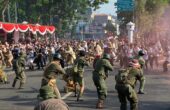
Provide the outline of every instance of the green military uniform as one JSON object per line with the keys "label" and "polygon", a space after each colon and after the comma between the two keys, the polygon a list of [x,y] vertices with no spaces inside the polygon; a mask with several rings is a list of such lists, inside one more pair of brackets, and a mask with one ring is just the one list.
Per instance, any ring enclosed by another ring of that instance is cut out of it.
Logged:
{"label": "green military uniform", "polygon": [[51,62],[51,63],[47,65],[44,71],[44,72],[43,76],[48,79],[55,78],[57,78],[57,75],[61,74],[65,74],[65,72],[63,68],[62,69],[61,64],[54,61]]}
{"label": "green military uniform", "polygon": [[74,82],[78,83],[80,85],[84,85],[84,80],[83,76],[84,72],[84,66],[89,66],[88,62],[86,62],[85,57],[80,57],[75,61],[75,65],[77,65],[77,73],[74,74]]}
{"label": "green military uniform", "polygon": [[[84,66],[89,66],[88,62],[86,61],[84,56],[80,56],[77,60],[76,58],[75,65],[76,67],[77,65],[77,71],[78,72],[74,73],[73,78],[75,85],[75,96],[77,94],[76,89],[77,91],[76,85],[78,84],[82,87],[83,86],[84,88],[84,80],[83,76],[84,72]],[[80,89],[77,99],[78,101],[79,99],[83,94]]]}
{"label": "green military uniform", "polygon": [[58,100],[59,96],[55,94],[55,90],[52,88],[54,87],[52,87],[47,84],[47,85],[42,86],[39,91],[41,93],[38,95],[38,99],[39,98],[43,100],[49,99],[52,98],[57,98]]}
{"label": "green military uniform", "polygon": [[[140,69],[131,67],[127,70],[123,69],[118,71],[120,72],[115,76],[116,84],[116,86],[115,87],[118,92],[118,95],[120,103],[121,103],[120,110],[127,110],[127,102],[126,100],[128,99],[130,103],[130,110],[137,110],[137,106],[138,100],[136,93],[134,89],[135,85],[137,80],[140,80],[143,76],[143,74],[142,74]],[[121,77],[123,78],[120,78]]]}
{"label": "green military uniform", "polygon": [[18,79],[19,81],[20,79],[20,87],[18,88],[23,88],[23,84],[24,85],[26,81],[25,68],[25,61],[26,63],[25,58],[23,53],[20,53],[20,55],[17,59],[15,65],[15,69],[14,67],[15,71],[16,77],[15,77],[12,87],[15,87],[15,85]]}
{"label": "green military uniform", "polygon": [[51,79],[56,79],[57,77],[57,75],[61,74],[65,74],[65,72],[63,68],[61,66],[59,62],[53,61],[51,63],[47,65],[44,71],[43,77],[40,90],[39,93],[40,91],[40,97],[43,97],[43,99],[46,99],[46,97],[49,98],[51,97],[60,98],[60,94],[59,91],[55,91],[55,89],[58,87],[52,87],[48,85],[48,83],[50,80]]}
{"label": "green military uniform", "polygon": [[[139,91],[138,93],[140,94],[144,94],[144,90],[145,82],[145,77],[144,76],[139,80],[140,84]],[[141,71],[143,75],[143,68],[145,64],[145,61],[143,57],[142,56],[138,56],[138,60],[141,67]]]}
{"label": "green military uniform", "polygon": [[138,56],[138,60],[140,65],[141,65],[141,67],[142,69],[145,64],[145,61],[143,57],[142,56]]}
{"label": "green military uniform", "polygon": [[104,101],[107,95],[107,87],[105,81],[105,80],[108,76],[107,73],[109,70],[112,71],[112,66],[109,60],[104,58],[101,59],[97,60],[97,61],[94,66],[93,76],[91,77],[93,77],[93,81],[97,89],[98,98],[99,100],[96,106],[96,108],[102,108],[103,106],[103,99]]}

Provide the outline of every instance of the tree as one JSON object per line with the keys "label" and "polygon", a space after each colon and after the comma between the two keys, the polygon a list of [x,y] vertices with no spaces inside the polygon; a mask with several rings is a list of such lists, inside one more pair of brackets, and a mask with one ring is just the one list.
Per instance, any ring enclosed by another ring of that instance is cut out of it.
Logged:
{"label": "tree", "polygon": [[[135,22],[137,31],[137,34],[140,36],[144,35],[146,33],[151,31],[155,27],[156,23],[158,20],[162,15],[166,7],[170,2],[170,0],[135,0],[134,2],[135,6],[135,10],[133,11],[122,11],[117,12],[118,19],[119,19],[121,23],[120,22],[120,27],[124,32],[126,29],[126,24],[130,21],[131,21]],[[132,19],[135,18],[134,20]]]}
{"label": "tree", "polygon": [[115,35],[116,33],[116,29],[114,25],[111,20],[109,20],[105,27],[105,29],[106,31]]}
{"label": "tree", "polygon": [[168,3],[170,0],[140,0],[136,1],[136,15],[135,13],[136,17],[135,21],[138,31],[138,33],[140,36],[148,32],[149,32],[155,28],[155,25],[158,20],[162,15],[164,11],[164,10],[168,4]]}
{"label": "tree", "polygon": [[17,12],[18,22],[21,23],[24,21],[28,21],[30,23],[37,23],[45,25],[49,25],[52,24],[56,26],[57,26],[59,32],[63,31],[64,32],[68,29],[69,25],[73,24],[74,21],[79,19],[81,18],[81,14],[85,12],[87,8],[98,9],[101,4],[106,3],[109,1],[107,0],[0,0],[0,4],[2,4],[0,7],[0,13],[2,13],[2,18],[4,22],[9,20],[4,19],[7,15],[6,11],[9,4],[10,8],[10,13],[7,14],[10,16],[11,16],[11,21],[15,21],[13,16],[16,16],[16,13],[15,15],[13,14],[17,3]]}

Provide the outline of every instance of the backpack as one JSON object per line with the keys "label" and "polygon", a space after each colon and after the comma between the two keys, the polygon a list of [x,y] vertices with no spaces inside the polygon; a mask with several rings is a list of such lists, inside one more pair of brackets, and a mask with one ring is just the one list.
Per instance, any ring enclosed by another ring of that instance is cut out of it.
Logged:
{"label": "backpack", "polygon": [[128,80],[129,71],[125,69],[120,69],[118,73],[115,77],[117,83],[122,84],[126,84]]}

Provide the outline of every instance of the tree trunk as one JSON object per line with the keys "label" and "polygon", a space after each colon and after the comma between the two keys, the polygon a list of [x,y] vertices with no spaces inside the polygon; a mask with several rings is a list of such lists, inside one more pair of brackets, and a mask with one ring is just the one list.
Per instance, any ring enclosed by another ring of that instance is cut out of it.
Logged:
{"label": "tree trunk", "polygon": [[15,23],[19,22],[18,21],[18,17],[17,8],[17,2],[15,2]]}
{"label": "tree trunk", "polygon": [[8,6],[9,2],[9,0],[5,0],[7,1],[4,1],[4,7],[2,13],[2,19],[4,23],[5,21],[5,12]]}
{"label": "tree trunk", "polygon": [[8,22],[11,22],[10,9],[10,5],[8,3]]}

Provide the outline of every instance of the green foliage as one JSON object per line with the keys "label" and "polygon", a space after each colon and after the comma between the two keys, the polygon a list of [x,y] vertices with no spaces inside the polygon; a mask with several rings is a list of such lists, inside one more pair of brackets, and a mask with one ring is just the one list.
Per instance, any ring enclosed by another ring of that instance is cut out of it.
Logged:
{"label": "green foliage", "polygon": [[[163,13],[165,8],[169,5],[170,1],[170,0],[135,0],[135,10],[133,11],[126,11],[118,12],[118,19],[120,20],[121,24],[120,23],[120,28],[124,30],[126,29],[126,24],[131,21],[135,22],[136,26],[138,30],[138,34],[142,34],[151,30],[154,26],[153,26],[158,19],[160,18]],[[133,18],[134,16],[134,20]]]}
{"label": "green foliage", "polygon": [[105,30],[108,32],[112,32],[110,33],[116,34],[116,29],[114,25],[113,25],[111,21],[108,21],[107,25],[106,23]]}
{"label": "green foliage", "polygon": [[121,11],[123,12],[119,12],[117,15],[118,19],[120,22],[120,28],[124,30],[126,29],[126,24],[131,21],[133,21],[133,15],[134,13],[130,11]]}
{"label": "green foliage", "polygon": [[141,35],[150,31],[154,29],[152,28],[155,28],[156,23],[158,20],[162,15],[164,11],[164,10],[168,4],[170,0],[138,0],[136,3],[136,23],[138,30],[138,34]]}
{"label": "green foliage", "polygon": [[[88,8],[93,8],[94,10],[98,8],[101,4],[106,3],[109,1],[107,0],[0,0],[0,21],[6,16],[9,18],[9,16],[7,16],[7,6],[10,5],[10,9],[11,21],[15,21],[15,3],[17,3],[17,10],[18,22],[28,21],[30,23],[38,23],[46,25],[51,24],[56,25],[59,29],[60,30],[65,31],[70,24],[72,24],[72,22],[80,18],[82,13],[83,14],[86,10]],[[3,15],[1,14],[4,10],[5,14],[6,15]],[[8,21],[6,17],[4,21]],[[57,19],[56,21],[54,20]]]}

